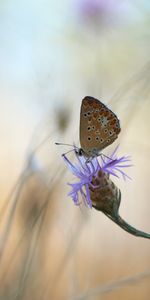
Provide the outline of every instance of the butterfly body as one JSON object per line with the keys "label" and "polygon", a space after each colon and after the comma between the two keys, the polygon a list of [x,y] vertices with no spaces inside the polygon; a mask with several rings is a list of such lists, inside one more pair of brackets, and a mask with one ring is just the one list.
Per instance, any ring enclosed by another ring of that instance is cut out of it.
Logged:
{"label": "butterfly body", "polygon": [[118,135],[121,130],[119,120],[115,114],[100,101],[90,96],[86,96],[82,101],[81,107],[80,118],[80,145],[81,143],[80,155],[82,152],[85,156],[90,157],[98,156],[99,152],[111,144],[117,139]]}

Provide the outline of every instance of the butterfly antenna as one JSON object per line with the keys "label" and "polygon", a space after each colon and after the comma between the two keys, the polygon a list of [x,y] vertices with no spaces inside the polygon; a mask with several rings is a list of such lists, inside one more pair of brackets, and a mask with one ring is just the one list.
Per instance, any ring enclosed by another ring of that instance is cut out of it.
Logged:
{"label": "butterfly antenna", "polygon": [[72,144],[62,143],[55,142],[56,145],[60,145],[74,147],[72,148],[79,149],[78,147]]}

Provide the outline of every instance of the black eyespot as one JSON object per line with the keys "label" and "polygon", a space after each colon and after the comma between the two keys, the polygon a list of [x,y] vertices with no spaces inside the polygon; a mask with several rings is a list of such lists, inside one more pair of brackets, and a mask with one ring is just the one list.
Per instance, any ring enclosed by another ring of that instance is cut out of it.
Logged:
{"label": "black eyespot", "polygon": [[88,129],[89,132],[91,129],[90,125],[87,129]]}
{"label": "black eyespot", "polygon": [[84,113],[84,117],[87,117],[87,115],[88,114]]}
{"label": "black eyespot", "polygon": [[92,114],[89,112],[87,112],[87,115],[90,116]]}
{"label": "black eyespot", "polygon": [[102,144],[103,140],[103,139],[101,138],[100,140]]}
{"label": "black eyespot", "polygon": [[109,144],[110,140],[110,139],[108,139],[107,141]]}
{"label": "black eyespot", "polygon": [[92,129],[95,130],[95,126],[92,126]]}
{"label": "black eyespot", "polygon": [[96,139],[97,142],[99,139],[99,137],[94,138]]}
{"label": "black eyespot", "polygon": [[91,137],[88,137],[88,140],[91,141]]}
{"label": "black eyespot", "polygon": [[109,134],[112,135],[113,134],[112,131],[109,131]]}
{"label": "black eyespot", "polygon": [[108,131],[107,129],[104,130],[106,134]]}

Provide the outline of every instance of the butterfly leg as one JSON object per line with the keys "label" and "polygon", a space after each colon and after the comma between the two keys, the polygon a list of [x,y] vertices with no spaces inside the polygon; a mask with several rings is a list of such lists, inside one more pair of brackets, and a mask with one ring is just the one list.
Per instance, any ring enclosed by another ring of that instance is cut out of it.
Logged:
{"label": "butterfly leg", "polygon": [[104,158],[102,157],[104,157],[110,160],[110,161],[114,161],[116,159],[113,159],[102,153],[101,154],[100,152],[99,157],[100,155],[104,163]]}

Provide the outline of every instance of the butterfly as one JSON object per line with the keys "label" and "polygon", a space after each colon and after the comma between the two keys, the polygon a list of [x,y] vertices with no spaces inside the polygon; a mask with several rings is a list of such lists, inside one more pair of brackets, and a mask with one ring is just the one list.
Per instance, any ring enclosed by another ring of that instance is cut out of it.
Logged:
{"label": "butterfly", "polygon": [[81,147],[79,150],[79,155],[84,155],[89,158],[93,157],[98,156],[101,151],[102,150],[114,142],[117,138],[121,130],[119,120],[115,114],[106,106],[102,102],[95,98],[90,96],[86,96],[82,101],[80,115],[80,141]]}

